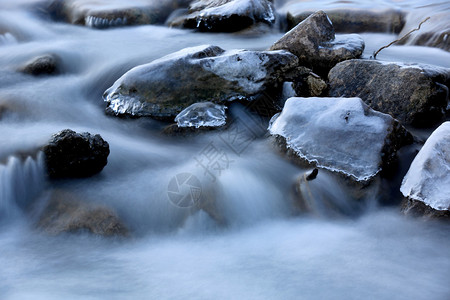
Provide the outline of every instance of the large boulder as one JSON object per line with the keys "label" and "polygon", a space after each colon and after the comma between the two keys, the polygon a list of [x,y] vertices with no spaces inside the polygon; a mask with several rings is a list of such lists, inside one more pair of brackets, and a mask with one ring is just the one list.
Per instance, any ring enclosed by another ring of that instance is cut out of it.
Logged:
{"label": "large boulder", "polygon": [[367,104],[374,109],[391,115],[405,124],[411,124],[415,126],[429,126],[442,120],[448,103],[448,89],[450,77],[450,69],[440,68],[423,65],[411,65],[400,63],[382,62],[374,60],[350,60],[338,64],[329,72],[330,96],[337,97],[360,97]]}
{"label": "large boulder", "polygon": [[177,8],[183,7],[187,4],[187,0],[162,0],[156,1],[134,0],[129,1],[111,0],[53,0],[46,9],[53,18],[60,19],[72,24],[83,25],[100,29],[104,28],[121,26],[147,24],[164,23],[168,16]]}
{"label": "large boulder", "polygon": [[65,178],[88,177],[100,172],[107,163],[107,158],[110,152],[108,143],[98,134],[92,135],[86,132],[82,133],[77,133],[69,129],[66,129],[54,135],[47,145],[42,148],[45,155],[45,160],[48,174],[50,178]]}
{"label": "large boulder", "polygon": [[322,11],[318,11],[310,16],[287,33],[270,47],[270,50],[286,50],[296,55],[299,59],[300,65],[305,66],[320,74],[327,73],[333,66],[342,61],[354,58],[358,58],[362,55],[365,45],[363,40],[359,35],[353,34],[336,36],[332,23],[326,14]]}
{"label": "large boulder", "polygon": [[217,103],[235,100],[252,100],[265,92],[269,88],[283,81],[284,73],[295,67],[298,62],[296,56],[285,51],[252,51],[238,50],[226,51],[216,46],[199,46],[182,50],[147,64],[136,67],[126,73],[114,83],[115,84],[104,93],[104,99],[107,103],[107,112],[115,115],[148,116],[160,118],[172,118],[190,105],[199,102],[211,101]]}
{"label": "large boulder", "polygon": [[190,28],[202,31],[223,32],[232,32],[245,29],[254,24],[260,22],[272,25],[275,21],[275,17],[273,4],[266,0],[198,0],[192,2],[189,7],[188,14],[176,18],[169,23],[170,26]]}
{"label": "large boulder", "polygon": [[402,181],[401,191],[405,198],[403,205],[403,211],[407,214],[411,213],[434,217],[450,217],[450,122],[445,122],[433,132],[413,161],[408,172]]}
{"label": "large boulder", "polygon": [[52,235],[56,235],[64,233],[70,233],[85,232],[106,237],[115,236],[128,236],[128,229],[113,210],[105,206],[90,203],[82,201],[72,194],[64,191],[57,190],[52,192],[51,196],[39,217],[37,224],[39,228]]}
{"label": "large boulder", "polygon": [[413,141],[411,135],[391,116],[372,110],[360,98],[290,98],[286,102],[281,114],[273,118],[269,127],[270,134],[274,136],[279,147],[300,163],[305,163],[340,173],[357,182],[368,182],[384,169],[384,172],[391,167],[396,160],[396,151],[402,146]]}
{"label": "large boulder", "polygon": [[387,5],[379,3],[372,3],[369,8],[364,2],[358,1],[330,1],[326,4],[322,1],[318,2],[316,1],[294,0],[287,2],[284,6],[280,8],[281,13],[286,13],[290,29],[304,20],[311,14],[318,10],[323,9],[330,19],[336,31],[344,33],[366,32],[399,33],[402,29],[405,23],[405,12]]}

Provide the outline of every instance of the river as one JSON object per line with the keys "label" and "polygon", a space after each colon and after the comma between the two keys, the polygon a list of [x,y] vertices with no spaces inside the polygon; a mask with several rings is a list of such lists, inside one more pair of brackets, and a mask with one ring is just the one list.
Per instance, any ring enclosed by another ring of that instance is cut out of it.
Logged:
{"label": "river", "polygon": [[[280,157],[264,137],[259,124],[250,125],[257,134],[239,151],[230,146],[226,134],[210,133],[189,140],[163,137],[160,133],[165,124],[151,119],[121,119],[105,115],[102,93],[131,68],[187,47],[213,43],[225,49],[265,50],[284,34],[276,30],[262,35],[212,34],[150,25],[99,30],[48,20],[36,13],[32,0],[0,0],[0,104],[10,112],[0,119],[0,249],[0,299],[342,299],[449,299],[450,253],[449,225],[404,217],[396,206],[383,207],[373,198],[350,217],[328,217],[325,211],[315,215],[293,216],[288,198],[292,182],[303,170]],[[133,237],[125,239],[109,239],[84,234],[49,236],[36,230],[29,212],[21,209],[32,201],[44,201],[50,185],[44,177],[42,163],[37,157],[22,163],[11,155],[30,152],[46,142],[51,135],[66,128],[100,134],[110,145],[108,164],[100,174],[91,178],[58,182],[58,187],[90,201],[111,206],[130,228]],[[228,226],[219,226],[205,212],[185,210],[172,204],[168,195],[170,181],[181,172],[197,176],[202,191],[214,193]],[[417,62],[450,67],[450,53],[434,48],[411,46],[393,46],[379,53],[378,60]],[[64,73],[58,76],[34,77],[15,72],[16,68],[31,58],[51,52],[61,58]],[[211,144],[220,149],[229,160],[226,168],[211,175],[200,167],[196,160]],[[365,58],[395,38],[393,34],[365,33]],[[346,197],[332,179],[324,177],[321,188],[345,203]],[[421,1],[393,1],[392,5],[418,7]],[[231,109],[231,113],[245,118],[249,117],[240,105]],[[433,0],[424,9],[433,9]]]}

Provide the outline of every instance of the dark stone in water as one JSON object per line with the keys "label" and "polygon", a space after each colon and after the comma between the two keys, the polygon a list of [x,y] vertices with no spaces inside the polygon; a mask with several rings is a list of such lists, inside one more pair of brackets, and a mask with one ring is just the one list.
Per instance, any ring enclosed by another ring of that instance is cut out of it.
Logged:
{"label": "dark stone in water", "polygon": [[363,101],[374,109],[391,115],[404,124],[420,127],[434,125],[443,119],[448,102],[448,88],[450,80],[450,69],[421,65],[412,65],[390,62],[382,62],[374,60],[350,60],[338,64],[329,72],[330,96],[337,97],[360,97]]}
{"label": "dark stone in water", "polygon": [[53,75],[59,73],[58,58],[54,55],[49,54],[37,57],[26,63],[25,66],[18,70],[24,73],[36,76],[43,75]]}
{"label": "dark stone in water", "polygon": [[92,135],[89,133],[77,133],[69,129],[65,129],[52,137],[48,144],[43,147],[48,174],[50,178],[67,178],[88,177],[100,172],[107,163],[107,158],[110,152],[108,143],[99,135]]}
{"label": "dark stone in water", "polygon": [[41,215],[37,224],[38,228],[42,229],[46,232],[52,235],[56,235],[64,233],[71,233],[86,232],[97,235],[106,237],[117,236],[127,236],[129,231],[113,210],[104,206],[91,204],[80,200],[69,192],[59,191],[53,191],[51,196]]}

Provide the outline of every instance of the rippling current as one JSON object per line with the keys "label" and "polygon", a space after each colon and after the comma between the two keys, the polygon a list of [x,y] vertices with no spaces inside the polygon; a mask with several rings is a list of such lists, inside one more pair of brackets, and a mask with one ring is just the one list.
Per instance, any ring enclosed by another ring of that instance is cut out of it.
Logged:
{"label": "rippling current", "polygon": [[[293,216],[289,199],[293,179],[304,171],[278,155],[264,137],[264,129],[252,124],[256,136],[242,149],[233,149],[222,134],[209,133],[190,140],[163,137],[160,133],[165,124],[151,119],[124,120],[105,115],[102,93],[127,70],[187,47],[213,43],[225,49],[265,50],[284,34],[276,30],[262,35],[210,34],[151,25],[100,30],[51,21],[37,14],[32,0],[13,1],[0,0],[0,105],[9,111],[0,121],[0,284],[0,299],[361,299],[450,299],[450,242],[448,225],[402,217],[397,207],[382,207],[376,199],[370,199],[350,217],[329,217],[324,210],[314,215]],[[100,174],[91,178],[61,182],[58,186],[84,199],[112,207],[131,229],[133,236],[127,239],[108,239],[82,234],[55,236],[46,235],[34,229],[33,214],[22,209],[30,202],[44,201],[50,184],[45,181],[40,157],[21,162],[12,154],[32,153],[53,134],[66,128],[100,134],[110,145],[108,164]],[[204,192],[213,194],[228,225],[220,226],[204,212],[187,210],[173,206],[168,196],[169,182],[179,173],[189,173],[197,177]],[[393,46],[380,53],[377,58],[391,61],[418,62],[450,67],[450,53],[439,49],[413,46]],[[30,58],[52,52],[60,57],[64,74],[56,76],[35,78],[14,71]],[[219,173],[209,174],[195,161],[209,145],[214,145],[226,154],[229,165]],[[394,35],[365,33],[366,49],[365,56],[369,57],[373,51],[395,39]],[[332,177],[320,175],[318,187],[344,203],[347,197]],[[389,4],[432,9],[434,2],[408,1],[382,1]],[[250,116],[237,105],[229,113],[245,118]]]}

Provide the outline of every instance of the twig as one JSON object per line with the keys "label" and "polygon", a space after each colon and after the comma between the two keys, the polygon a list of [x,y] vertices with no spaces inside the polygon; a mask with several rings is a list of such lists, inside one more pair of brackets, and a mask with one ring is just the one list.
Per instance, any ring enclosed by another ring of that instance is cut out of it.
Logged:
{"label": "twig", "polygon": [[389,47],[393,44],[402,40],[407,37],[412,33],[416,31],[420,30],[422,24],[429,20],[431,18],[429,17],[428,17],[421,22],[420,23],[417,28],[413,29],[407,33],[402,37],[393,41],[387,45],[382,47],[373,54],[373,59],[376,59],[377,54],[382,50]]}

